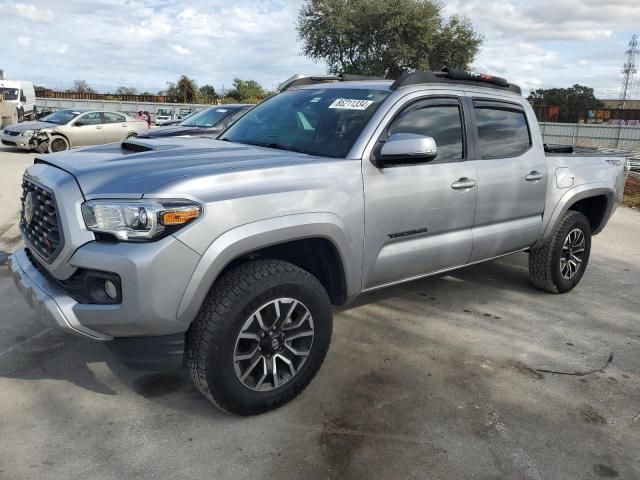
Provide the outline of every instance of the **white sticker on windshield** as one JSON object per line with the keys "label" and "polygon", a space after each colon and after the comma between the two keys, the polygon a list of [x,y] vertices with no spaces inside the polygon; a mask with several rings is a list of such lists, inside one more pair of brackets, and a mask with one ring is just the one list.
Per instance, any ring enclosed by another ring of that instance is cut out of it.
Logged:
{"label": "white sticker on windshield", "polygon": [[216,112],[221,113],[225,113],[229,110],[225,109],[217,109]]}
{"label": "white sticker on windshield", "polygon": [[316,103],[320,101],[321,99],[321,97],[315,97],[309,101],[311,102],[309,103]]}
{"label": "white sticker on windshield", "polygon": [[366,110],[375,101],[368,100],[350,99],[338,98],[328,107],[331,109],[360,110]]}

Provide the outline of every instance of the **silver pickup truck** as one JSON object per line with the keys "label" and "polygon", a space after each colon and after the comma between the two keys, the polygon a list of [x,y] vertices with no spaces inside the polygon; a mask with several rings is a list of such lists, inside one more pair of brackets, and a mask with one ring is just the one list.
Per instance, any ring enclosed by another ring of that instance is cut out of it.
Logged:
{"label": "silver pickup truck", "polygon": [[602,230],[621,199],[628,163],[625,156],[544,146],[534,113],[518,87],[498,78],[455,71],[410,73],[395,81],[359,80],[349,77],[295,77],[281,86],[282,92],[258,105],[216,138],[139,139],[39,157],[24,175],[20,226],[26,247],[13,254],[9,264],[18,287],[48,325],[104,343],[130,367],[151,369],[186,364],[196,387],[212,402],[227,411],[249,416],[287,403],[308,385],[325,359],[332,333],[332,305],[346,305],[359,294],[517,252],[528,251],[532,284],[551,293],[565,293],[576,286],[586,271],[593,236]]}

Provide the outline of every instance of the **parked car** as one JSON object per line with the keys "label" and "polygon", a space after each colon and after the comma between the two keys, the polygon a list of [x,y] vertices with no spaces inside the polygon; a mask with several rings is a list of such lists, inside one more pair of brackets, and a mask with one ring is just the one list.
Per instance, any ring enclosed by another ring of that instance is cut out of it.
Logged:
{"label": "parked car", "polygon": [[14,80],[4,80],[0,79],[0,94],[3,98],[4,102],[8,102],[16,105],[18,118],[18,122],[22,122],[26,119],[35,119],[36,113],[36,97],[32,81]]}
{"label": "parked car", "polygon": [[352,81],[351,77],[308,77],[284,83],[281,93],[254,107],[216,139],[140,139],[37,159],[23,177],[23,205],[20,226],[26,246],[10,257],[10,269],[19,289],[48,325],[104,343],[131,367],[157,368],[186,363],[194,384],[210,401],[226,411],[244,415],[260,413],[290,401],[308,385],[324,361],[332,334],[332,305],[347,305],[359,294],[521,251],[528,252],[532,284],[551,293],[563,293],[575,288],[587,269],[592,237],[602,231],[621,199],[629,161],[624,155],[545,147],[534,112],[517,87],[495,77],[449,72],[414,72],[394,81]]}
{"label": "parked car", "polygon": [[54,153],[74,147],[102,144],[121,141],[127,138],[131,138],[148,129],[145,121],[132,118],[118,112],[110,111],[80,110],[64,109],[51,114],[38,121],[25,122],[5,127],[0,136],[2,144],[27,150],[38,149],[46,141],[46,147],[39,150]]}
{"label": "parked car", "polygon": [[163,124],[163,122],[173,120],[174,118],[173,109],[169,108],[159,108],[156,113],[155,121],[155,125],[158,126]]}
{"label": "parked car", "polygon": [[159,128],[150,130],[140,135],[142,138],[156,138],[173,136],[200,135],[209,134],[216,135],[247,112],[254,105],[244,104],[230,104],[210,107],[187,118],[173,126],[162,126]]}
{"label": "parked car", "polygon": [[194,111],[184,117],[184,118],[180,119],[166,120],[162,122],[160,126],[164,127],[167,126],[176,125],[189,118],[198,113],[200,112],[198,111]]}

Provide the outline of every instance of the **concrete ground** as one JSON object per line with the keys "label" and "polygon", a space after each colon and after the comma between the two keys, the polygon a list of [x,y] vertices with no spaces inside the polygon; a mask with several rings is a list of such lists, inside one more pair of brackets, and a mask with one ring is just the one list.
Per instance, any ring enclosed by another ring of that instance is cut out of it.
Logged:
{"label": "concrete ground", "polygon": [[566,295],[551,295],[535,290],[528,282],[526,253],[393,288],[360,299],[355,307],[336,315],[332,348],[316,379],[300,397],[277,411],[247,419],[221,413],[196,391],[182,371],[146,374],[125,369],[103,346],[43,327],[15,289],[4,265],[0,271],[0,479],[188,479],[269,479],[545,479],[640,478],[640,213],[620,208],[605,231],[594,239],[590,267],[578,288]]}

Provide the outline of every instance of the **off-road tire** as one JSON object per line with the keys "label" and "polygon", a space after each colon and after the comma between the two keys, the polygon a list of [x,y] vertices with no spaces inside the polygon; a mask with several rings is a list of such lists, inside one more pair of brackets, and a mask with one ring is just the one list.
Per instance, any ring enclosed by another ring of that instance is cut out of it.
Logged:
{"label": "off-road tire", "polygon": [[[591,227],[587,218],[581,212],[569,210],[565,214],[562,219],[554,229],[550,237],[542,246],[530,251],[529,260],[529,270],[532,283],[538,288],[553,293],[565,293],[571,290],[580,282],[589,261],[591,242]],[[564,242],[568,234],[575,228],[582,230],[585,240],[585,249],[582,262],[574,277],[570,279],[563,278],[560,265],[560,259]]]}
{"label": "off-road tire", "polygon": [[[256,260],[241,265],[226,272],[214,284],[186,335],[186,364],[193,383],[206,398],[219,408],[227,412],[240,415],[253,415],[274,409],[292,400],[311,382],[322,364],[329,348],[332,331],[332,313],[330,301],[325,290],[318,280],[308,272],[290,263],[277,260]],[[241,383],[234,370],[233,354],[236,338],[246,320],[263,304],[280,297],[292,298],[303,302],[313,318],[315,335],[309,354],[297,374],[282,386],[266,392],[251,390]]]}

